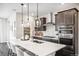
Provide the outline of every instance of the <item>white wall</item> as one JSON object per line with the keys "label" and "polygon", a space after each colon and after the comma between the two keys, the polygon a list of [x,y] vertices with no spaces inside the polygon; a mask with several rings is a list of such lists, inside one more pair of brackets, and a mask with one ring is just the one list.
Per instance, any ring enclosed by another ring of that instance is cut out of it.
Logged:
{"label": "white wall", "polygon": [[30,21],[29,19],[30,25],[30,40],[34,39],[31,37],[33,36],[35,31],[34,32],[35,28],[34,29],[35,25],[35,23],[34,19],[35,21],[34,17],[30,17]]}
{"label": "white wall", "polygon": [[22,33],[22,27],[21,16],[20,14],[16,13],[16,38],[19,39],[21,38],[23,34]]}
{"label": "white wall", "polygon": [[0,22],[0,43],[5,42],[7,42],[9,39],[9,37],[8,32],[9,34],[8,28],[8,24],[9,24],[7,19],[2,18],[4,19],[2,19],[1,17]]}
{"label": "white wall", "polygon": [[16,16],[16,12],[13,11],[9,17],[8,16],[9,26],[9,34],[10,40],[9,41],[17,39],[16,38],[16,34],[15,29],[16,31],[15,26]]}

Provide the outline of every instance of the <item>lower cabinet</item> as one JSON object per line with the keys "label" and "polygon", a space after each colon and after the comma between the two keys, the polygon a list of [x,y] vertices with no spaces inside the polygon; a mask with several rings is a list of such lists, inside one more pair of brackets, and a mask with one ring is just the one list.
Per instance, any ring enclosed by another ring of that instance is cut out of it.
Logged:
{"label": "lower cabinet", "polygon": [[60,40],[60,44],[64,44],[67,45],[67,46],[63,48],[56,52],[56,56],[75,56],[75,52],[74,48],[72,44],[72,39],[62,38],[58,39]]}
{"label": "lower cabinet", "polygon": [[59,43],[58,42],[58,40],[52,39],[42,39],[49,42]]}
{"label": "lower cabinet", "polygon": [[57,51],[55,55],[56,56],[75,56],[75,54],[72,48],[71,48],[67,46],[66,47],[62,49]]}
{"label": "lower cabinet", "polygon": [[41,37],[42,38],[33,36],[34,39],[42,40],[50,42],[58,43],[58,40],[52,39],[46,39],[45,37],[45,39]]}
{"label": "lower cabinet", "polygon": [[35,27],[35,31],[46,31],[46,26],[41,26],[39,27]]}
{"label": "lower cabinet", "polygon": [[72,40],[74,39],[63,38],[61,38],[59,39],[61,44],[70,45],[72,45]]}

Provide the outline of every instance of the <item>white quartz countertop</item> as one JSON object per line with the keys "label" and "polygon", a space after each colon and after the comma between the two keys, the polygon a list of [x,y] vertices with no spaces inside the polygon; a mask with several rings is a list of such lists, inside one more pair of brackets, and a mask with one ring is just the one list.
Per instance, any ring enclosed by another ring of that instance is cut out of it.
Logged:
{"label": "white quartz countertop", "polygon": [[29,40],[30,41],[20,41],[18,38],[17,41],[11,41],[11,43],[13,43],[15,45],[19,45],[32,52],[36,54],[36,55],[43,56],[48,55],[57,51],[60,49],[65,47],[65,45],[54,43],[49,42],[45,41],[42,42],[45,42],[40,44],[36,43],[35,43]]}

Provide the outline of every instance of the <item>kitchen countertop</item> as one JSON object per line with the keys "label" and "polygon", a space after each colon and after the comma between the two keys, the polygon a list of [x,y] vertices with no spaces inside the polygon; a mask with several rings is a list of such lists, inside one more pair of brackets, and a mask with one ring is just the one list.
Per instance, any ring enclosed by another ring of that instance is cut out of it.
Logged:
{"label": "kitchen countertop", "polygon": [[60,49],[65,47],[67,45],[65,45],[54,43],[49,42],[45,41],[41,41],[44,42],[40,44],[30,41],[31,40],[26,41],[22,41],[18,39],[14,41],[11,41],[11,43],[15,44],[13,45],[17,45],[21,46],[26,49],[30,51],[39,56],[43,56],[48,55],[57,51],[60,50]]}

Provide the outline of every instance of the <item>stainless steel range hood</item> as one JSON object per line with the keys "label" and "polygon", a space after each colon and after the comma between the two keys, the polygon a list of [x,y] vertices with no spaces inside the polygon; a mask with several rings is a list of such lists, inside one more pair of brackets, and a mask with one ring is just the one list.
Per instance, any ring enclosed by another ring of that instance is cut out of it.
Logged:
{"label": "stainless steel range hood", "polygon": [[50,16],[50,22],[49,22],[45,25],[55,25],[55,23],[53,23],[53,13],[51,11]]}

